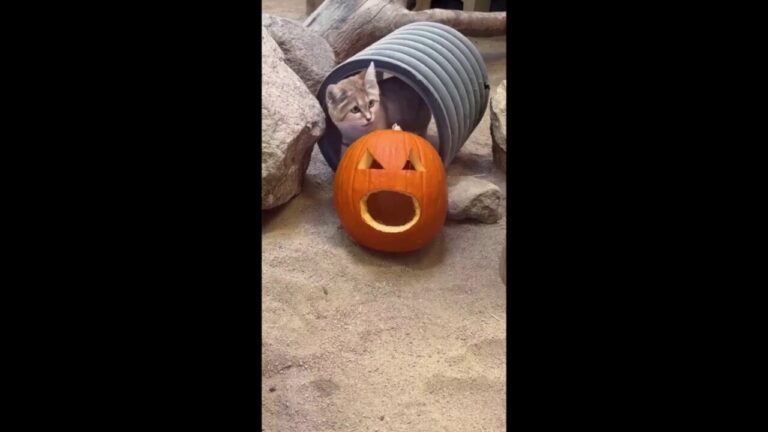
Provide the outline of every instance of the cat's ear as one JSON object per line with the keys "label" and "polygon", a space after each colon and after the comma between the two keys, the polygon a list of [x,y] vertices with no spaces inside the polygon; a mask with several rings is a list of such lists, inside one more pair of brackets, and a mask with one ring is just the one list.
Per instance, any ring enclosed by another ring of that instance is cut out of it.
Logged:
{"label": "cat's ear", "polygon": [[376,78],[376,74],[375,67],[372,61],[369,67],[366,71],[364,78],[364,82],[366,89],[378,91],[378,84]]}
{"label": "cat's ear", "polygon": [[369,77],[375,77],[375,69],[374,62],[371,62],[368,68],[362,71],[357,76],[364,80],[368,78]]}
{"label": "cat's ear", "polygon": [[344,94],[343,90],[338,88],[338,86],[332,84],[327,87],[326,94],[326,99],[333,103],[338,103]]}

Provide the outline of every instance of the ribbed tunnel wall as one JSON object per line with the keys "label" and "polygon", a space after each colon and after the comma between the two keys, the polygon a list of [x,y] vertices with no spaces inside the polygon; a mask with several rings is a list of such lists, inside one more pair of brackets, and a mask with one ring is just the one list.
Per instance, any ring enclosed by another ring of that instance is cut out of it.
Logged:
{"label": "ribbed tunnel wall", "polygon": [[488,103],[490,88],[487,70],[480,54],[471,41],[452,28],[438,23],[420,22],[404,26],[337,66],[323,82],[317,93],[322,107],[326,114],[326,132],[318,142],[321,152],[331,168],[335,171],[340,160],[341,146],[341,134],[328,115],[325,99],[326,88],[357,72],[367,69],[372,60],[375,64],[377,72],[384,72],[397,76],[416,90],[427,103],[432,112],[438,132],[439,144],[436,148],[446,166],[452,161],[482,118]]}

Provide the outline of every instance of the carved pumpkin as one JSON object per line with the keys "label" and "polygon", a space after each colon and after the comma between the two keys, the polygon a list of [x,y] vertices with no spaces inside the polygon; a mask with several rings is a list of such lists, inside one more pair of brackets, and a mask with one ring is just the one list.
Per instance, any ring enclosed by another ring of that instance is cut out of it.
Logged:
{"label": "carved pumpkin", "polygon": [[404,252],[416,250],[426,245],[436,236],[444,224],[447,212],[447,189],[445,172],[441,158],[429,142],[419,136],[396,128],[395,130],[376,130],[361,137],[348,148],[337,168],[334,185],[334,202],[337,213],[344,228],[357,243],[372,249],[389,252]]}

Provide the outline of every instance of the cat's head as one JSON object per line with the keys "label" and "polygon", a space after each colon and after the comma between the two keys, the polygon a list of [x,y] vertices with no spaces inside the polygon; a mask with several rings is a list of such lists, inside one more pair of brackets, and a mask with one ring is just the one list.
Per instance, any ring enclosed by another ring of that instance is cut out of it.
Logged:
{"label": "cat's head", "polygon": [[374,121],[380,100],[379,95],[379,87],[376,79],[375,68],[372,61],[368,69],[341,81],[334,85],[329,85],[326,91],[326,103],[329,114],[334,123],[364,127],[369,125]]}

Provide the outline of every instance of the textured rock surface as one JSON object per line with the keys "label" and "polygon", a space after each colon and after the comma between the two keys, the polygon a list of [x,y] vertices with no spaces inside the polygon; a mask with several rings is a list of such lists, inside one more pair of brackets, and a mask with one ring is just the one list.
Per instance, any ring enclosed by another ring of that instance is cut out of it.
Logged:
{"label": "textured rock surface", "polygon": [[507,121],[506,80],[503,80],[492,97],[491,100],[491,132],[493,144],[493,156],[494,164],[503,171],[506,172],[507,125]]}
{"label": "textured rock surface", "polygon": [[262,148],[262,209],[272,208],[285,203],[300,192],[303,178],[308,166],[313,146],[325,130],[325,116],[316,98],[309,91],[302,81],[283,61],[283,53],[262,26],[262,128],[261,132]]}
{"label": "textured rock surface", "polygon": [[454,220],[472,219],[487,223],[496,223],[501,217],[500,205],[501,201],[501,192],[498,186],[490,182],[470,176],[463,176],[448,180],[448,197],[449,203],[448,218]]}
{"label": "textured rock surface", "polygon": [[285,62],[303,81],[314,96],[322,82],[335,66],[335,57],[333,51],[326,41],[321,36],[306,28],[300,22],[285,18],[275,17],[268,14],[262,14],[262,24],[267,30],[285,55]]}

